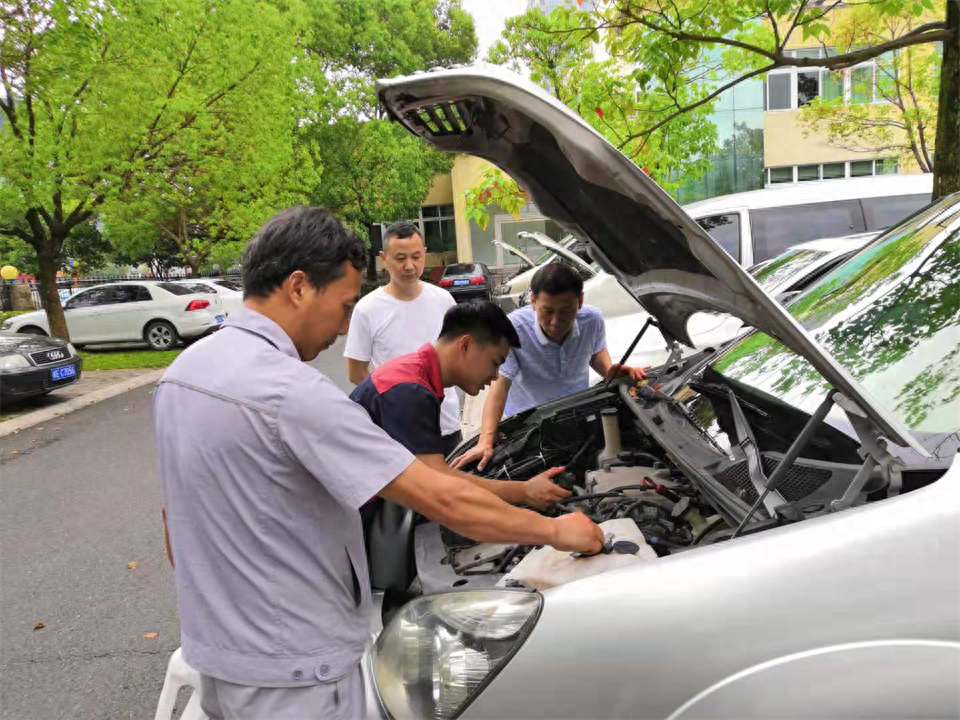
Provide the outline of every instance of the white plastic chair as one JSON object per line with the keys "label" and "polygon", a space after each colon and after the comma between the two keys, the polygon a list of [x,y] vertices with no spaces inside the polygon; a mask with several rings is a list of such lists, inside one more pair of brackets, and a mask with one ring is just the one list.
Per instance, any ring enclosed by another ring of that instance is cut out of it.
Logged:
{"label": "white plastic chair", "polygon": [[181,720],[207,720],[207,716],[202,712],[200,698],[201,677],[199,672],[190,666],[183,660],[180,647],[172,655],[169,662],[155,717],[155,720],[171,720],[178,692],[183,686],[189,686],[193,688],[193,692],[181,716]]}

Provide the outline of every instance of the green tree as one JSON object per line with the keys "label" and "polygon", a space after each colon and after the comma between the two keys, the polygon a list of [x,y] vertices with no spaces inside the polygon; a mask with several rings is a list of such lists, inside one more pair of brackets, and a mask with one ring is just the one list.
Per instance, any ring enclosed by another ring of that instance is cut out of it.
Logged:
{"label": "green tree", "polygon": [[[267,0],[154,0],[146,4],[134,0],[0,0],[0,79],[3,87],[0,106],[6,122],[0,130],[0,234],[16,237],[32,246],[37,255],[43,299],[53,335],[69,338],[55,284],[55,274],[62,264],[64,244],[73,229],[100,214],[122,216],[124,203],[151,204],[140,193],[155,191],[163,180],[172,180],[178,159],[184,159],[184,176],[196,180],[216,164],[196,161],[215,139],[230,131],[252,166],[270,162],[256,145],[265,139],[259,115],[285,118],[290,128],[295,127],[290,98],[296,84],[300,7],[290,0],[283,10]],[[220,191],[239,194],[237,186],[221,185]],[[251,136],[244,133],[246,125],[256,128]]]}
{"label": "green tree", "polygon": [[[808,129],[825,135],[829,143],[840,148],[874,154],[880,152],[914,160],[922,172],[933,172],[941,59],[937,45],[928,44],[908,47],[882,55],[875,60],[875,81],[869,67],[839,71],[832,76],[833,97],[820,96],[800,111],[800,119]],[[906,16],[886,15],[876,5],[852,6],[833,27],[831,35],[834,43],[841,48],[870,46],[901,37],[915,31],[920,22],[912,13]],[[843,88],[844,82],[850,86],[845,98]]]}
{"label": "green tree", "polygon": [[561,6],[547,16],[538,8],[508,20],[501,37],[491,48],[487,56],[490,62],[507,66],[519,72],[528,71],[530,78],[576,112],[668,190],[675,190],[684,179],[700,177],[710,164],[706,159],[716,148],[716,127],[708,120],[712,106],[707,104],[673,119],[647,134],[637,133],[642,126],[663,113],[663,108],[675,101],[686,102],[706,88],[711,78],[688,63],[681,70],[695,79],[688,83],[645,82],[642,88],[637,83],[638,73],[615,58],[595,60],[594,44],[599,38],[597,31],[590,27],[591,14]]}
{"label": "green tree", "polygon": [[[938,104],[937,139],[934,166],[934,198],[960,190],[960,4],[954,0],[939,4],[933,0],[863,0],[882,18],[935,15],[937,19],[925,21],[896,38],[859,38],[844,46],[843,36],[833,37],[831,23],[844,2],[816,3],[804,0],[610,0],[579,31],[603,31],[606,46],[611,55],[634,65],[638,87],[642,90],[654,83],[667,89],[670,99],[655,120],[631,132],[629,139],[647,137],[684,114],[699,109],[747,78],[762,76],[774,69],[788,67],[824,67],[837,72],[896,50],[938,42],[943,43]],[[697,88],[689,97],[673,96],[673,89],[685,83],[684,69],[692,64],[704,63],[710,52],[721,48],[722,71],[731,78],[707,89]],[[787,53],[787,45],[798,35],[810,44],[836,48],[825,58],[796,57]]]}
{"label": "green tree", "polygon": [[[475,57],[477,43],[472,17],[463,10],[459,0],[322,0],[312,3],[312,34],[306,41],[312,77],[310,93],[323,101],[316,103],[301,136],[320,159],[324,169],[322,180],[310,190],[311,201],[331,208],[365,239],[372,223],[416,216],[436,173],[448,172],[453,159],[427,145],[384,118],[375,94],[375,79],[468,61]],[[374,253],[371,247],[368,273],[374,273]]]}

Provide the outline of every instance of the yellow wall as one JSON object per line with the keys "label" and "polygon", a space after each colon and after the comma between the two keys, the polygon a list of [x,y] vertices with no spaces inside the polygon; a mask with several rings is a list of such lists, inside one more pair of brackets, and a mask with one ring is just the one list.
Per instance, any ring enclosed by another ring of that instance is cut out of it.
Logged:
{"label": "yellow wall", "polygon": [[444,205],[453,204],[453,193],[450,173],[434,176],[432,187],[422,204],[423,206],[436,205]]}
{"label": "yellow wall", "polygon": [[453,200],[455,207],[455,220],[457,240],[457,253],[459,262],[469,262],[473,260],[470,225],[468,218],[466,217],[464,192],[478,183],[482,178],[483,169],[490,164],[486,161],[473,156],[457,155],[451,173],[451,185]]}
{"label": "yellow wall", "polygon": [[781,110],[764,112],[764,167],[774,167],[873,159],[880,156],[861,152],[853,152],[828,145],[822,135],[810,133],[805,136],[803,127],[798,121],[800,110]]}

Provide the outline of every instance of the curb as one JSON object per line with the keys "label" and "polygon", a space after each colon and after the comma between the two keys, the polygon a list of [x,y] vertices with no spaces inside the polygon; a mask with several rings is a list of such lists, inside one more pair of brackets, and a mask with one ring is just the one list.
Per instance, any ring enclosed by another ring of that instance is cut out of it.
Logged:
{"label": "curb", "polygon": [[4,437],[36,425],[47,422],[59,417],[146,385],[158,382],[168,368],[160,368],[96,390],[53,407],[44,408],[15,419],[0,423],[0,437]]}

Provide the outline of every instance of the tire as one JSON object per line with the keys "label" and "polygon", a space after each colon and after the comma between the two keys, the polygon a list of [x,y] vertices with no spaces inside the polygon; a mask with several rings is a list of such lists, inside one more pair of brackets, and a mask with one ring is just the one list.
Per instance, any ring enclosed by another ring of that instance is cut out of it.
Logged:
{"label": "tire", "polygon": [[179,339],[176,329],[171,323],[161,320],[157,320],[149,323],[146,327],[144,333],[144,339],[151,349],[158,351],[170,350],[176,347]]}
{"label": "tire", "polygon": [[26,326],[17,331],[19,332],[17,333],[24,334],[40,336],[46,336],[49,334],[41,328],[34,326]]}

